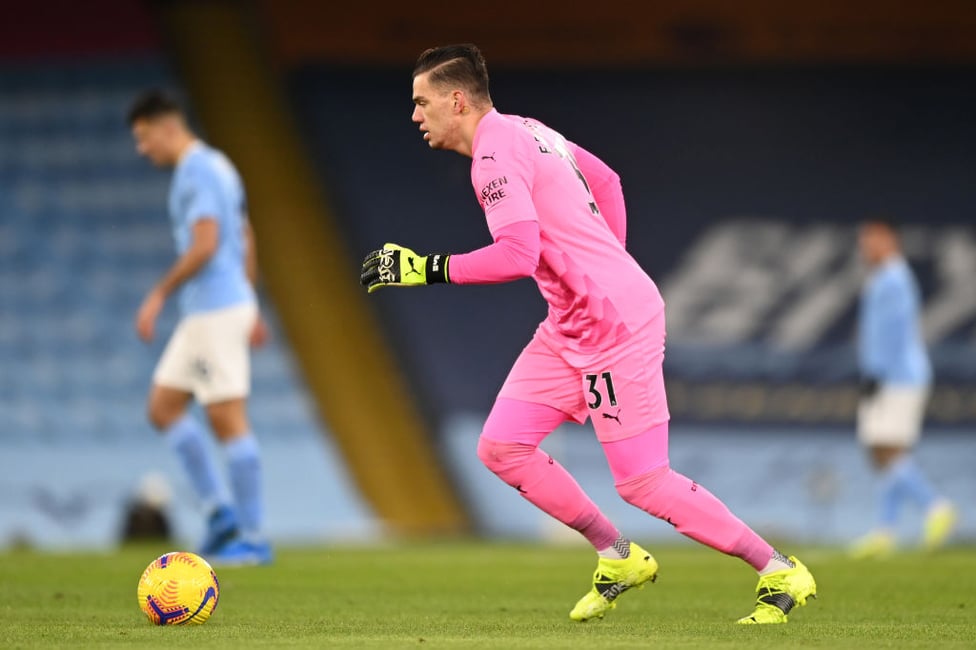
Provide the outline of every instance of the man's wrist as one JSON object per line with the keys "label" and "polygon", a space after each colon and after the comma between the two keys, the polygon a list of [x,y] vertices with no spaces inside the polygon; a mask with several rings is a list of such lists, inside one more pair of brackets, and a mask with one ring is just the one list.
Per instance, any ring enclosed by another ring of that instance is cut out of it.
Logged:
{"label": "man's wrist", "polygon": [[439,254],[429,254],[427,257],[425,275],[427,284],[444,283],[449,283],[448,266],[450,255],[437,253]]}

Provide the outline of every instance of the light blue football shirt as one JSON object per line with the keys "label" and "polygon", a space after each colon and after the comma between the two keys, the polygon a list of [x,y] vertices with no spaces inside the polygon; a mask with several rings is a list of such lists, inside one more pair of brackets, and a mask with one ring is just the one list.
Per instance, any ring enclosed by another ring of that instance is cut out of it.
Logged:
{"label": "light blue football shirt", "polygon": [[255,300],[255,294],[246,274],[244,229],[246,216],[246,197],[240,176],[230,160],[221,152],[197,140],[176,164],[169,195],[169,210],[177,252],[180,256],[191,246],[193,225],[202,218],[217,219],[219,227],[219,241],[217,251],[207,264],[181,287],[179,301],[183,316],[228,307]]}
{"label": "light blue football shirt", "polygon": [[883,263],[869,278],[861,294],[859,329],[859,362],[861,371],[864,375],[875,378],[883,384],[911,386],[924,386],[932,381],[932,370],[920,328],[921,298],[915,278],[904,257],[896,256]]}

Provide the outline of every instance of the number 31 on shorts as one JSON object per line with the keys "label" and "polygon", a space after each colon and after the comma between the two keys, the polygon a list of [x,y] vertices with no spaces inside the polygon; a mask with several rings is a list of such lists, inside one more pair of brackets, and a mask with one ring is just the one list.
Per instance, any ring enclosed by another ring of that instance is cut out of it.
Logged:
{"label": "number 31 on shorts", "polygon": [[617,401],[612,378],[611,372],[607,371],[599,374],[586,374],[584,377],[587,383],[587,390],[592,399],[587,401],[587,406],[591,409],[598,409],[603,403],[605,397],[610,406],[617,406]]}

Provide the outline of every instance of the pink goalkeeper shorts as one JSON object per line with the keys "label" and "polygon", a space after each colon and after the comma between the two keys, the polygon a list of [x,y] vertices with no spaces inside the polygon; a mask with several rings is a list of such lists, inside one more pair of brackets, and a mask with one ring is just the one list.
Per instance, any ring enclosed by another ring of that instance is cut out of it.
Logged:
{"label": "pink goalkeeper shorts", "polygon": [[583,367],[574,367],[535,336],[520,354],[499,393],[499,397],[547,405],[563,412],[571,419],[581,424],[591,417],[598,440],[602,442],[621,440],[641,434],[669,419],[662,368],[665,336],[663,313],[621,344],[596,355]]}

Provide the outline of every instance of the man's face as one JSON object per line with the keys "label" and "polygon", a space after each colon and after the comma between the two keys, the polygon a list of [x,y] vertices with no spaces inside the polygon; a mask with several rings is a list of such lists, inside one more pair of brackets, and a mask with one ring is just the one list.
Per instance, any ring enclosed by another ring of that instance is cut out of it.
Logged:
{"label": "man's face", "polygon": [[875,266],[881,263],[890,254],[893,243],[893,236],[886,227],[879,224],[868,223],[861,226],[859,233],[859,247],[862,258],[868,265]]}
{"label": "man's face", "polygon": [[158,167],[168,167],[175,164],[173,148],[173,137],[176,126],[173,116],[162,116],[154,118],[144,118],[136,120],[132,126],[132,133],[139,155],[145,157]]}
{"label": "man's face", "polygon": [[456,102],[451,92],[432,86],[429,81],[429,73],[422,73],[413,79],[413,99],[415,106],[411,121],[418,124],[424,139],[432,149],[453,149],[458,141],[460,123],[459,114],[455,110]]}

